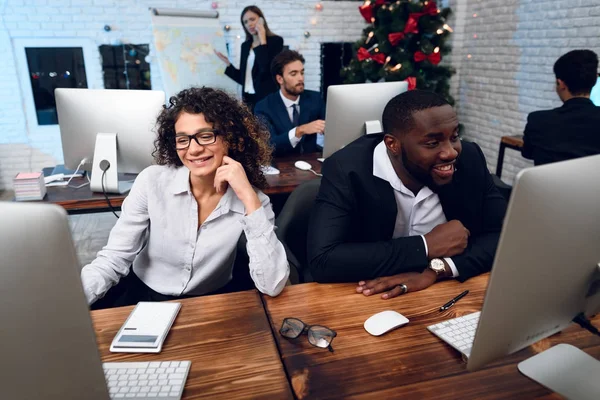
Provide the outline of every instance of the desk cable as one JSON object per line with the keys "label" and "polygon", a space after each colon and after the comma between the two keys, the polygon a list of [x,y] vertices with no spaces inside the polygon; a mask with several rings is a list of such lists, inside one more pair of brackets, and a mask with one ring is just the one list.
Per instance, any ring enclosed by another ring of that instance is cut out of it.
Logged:
{"label": "desk cable", "polygon": [[581,327],[598,336],[600,336],[600,332],[592,323],[583,313],[579,313],[572,321],[580,325]]}
{"label": "desk cable", "polygon": [[107,203],[112,212],[118,220],[119,216],[120,215],[117,215],[116,211],[112,205],[105,189],[105,185],[104,184],[106,171],[110,168],[110,162],[106,160],[102,160],[99,164],[100,169],[103,171],[101,179],[102,190]]}

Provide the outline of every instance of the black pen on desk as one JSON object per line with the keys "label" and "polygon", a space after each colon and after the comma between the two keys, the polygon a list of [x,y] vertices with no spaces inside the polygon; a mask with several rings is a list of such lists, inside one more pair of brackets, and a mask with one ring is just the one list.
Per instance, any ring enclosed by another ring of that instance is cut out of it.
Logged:
{"label": "black pen on desk", "polygon": [[440,312],[446,310],[451,307],[459,300],[468,294],[469,292],[470,291],[466,290],[465,291],[461,293],[440,307]]}

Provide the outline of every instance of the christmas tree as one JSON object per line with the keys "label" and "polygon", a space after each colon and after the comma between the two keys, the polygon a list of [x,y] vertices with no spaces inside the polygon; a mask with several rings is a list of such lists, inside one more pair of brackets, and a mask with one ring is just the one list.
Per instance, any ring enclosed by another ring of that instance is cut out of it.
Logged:
{"label": "christmas tree", "polygon": [[397,0],[399,1],[371,0],[359,7],[360,13],[369,24],[363,31],[363,37],[354,45],[356,54],[348,66],[341,71],[345,83],[356,83],[384,81],[408,81],[410,91],[415,88],[433,91],[442,95],[453,105],[454,101],[449,92],[449,79],[454,71],[449,67],[439,65],[443,57],[452,51],[446,41],[453,30],[447,25],[446,20],[452,11],[448,8],[439,9],[435,1]]}

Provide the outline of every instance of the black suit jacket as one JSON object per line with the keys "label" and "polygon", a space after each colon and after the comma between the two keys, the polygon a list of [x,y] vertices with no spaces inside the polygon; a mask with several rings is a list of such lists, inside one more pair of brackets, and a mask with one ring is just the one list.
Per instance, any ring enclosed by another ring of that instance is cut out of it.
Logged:
{"label": "black suit jacket", "polygon": [[[252,70],[252,76],[254,89],[258,100],[277,90],[278,86],[271,75],[270,66],[273,59],[283,48],[283,39],[279,36],[275,35],[273,36],[267,36],[267,44],[258,46],[254,48],[255,56],[255,61]],[[242,85],[242,94],[245,90],[245,79],[247,62],[252,43],[252,40],[248,40],[243,43],[241,47],[240,68],[238,69],[231,64],[225,69],[225,74],[236,82]]]}
{"label": "black suit jacket", "polygon": [[[309,224],[308,241],[308,257],[311,273],[317,282],[352,282],[413,271],[423,271],[429,263],[421,235],[392,239],[397,213],[397,207],[393,189],[388,182],[373,175],[373,151],[383,138],[383,134],[363,136],[325,160],[322,170],[323,176]],[[461,155],[457,161],[453,182],[445,186],[438,192],[443,210],[448,221],[458,219],[471,232],[468,247],[463,254],[452,257],[462,281],[491,269],[507,205],[506,201],[496,188],[489,172],[481,149],[474,143],[463,142]]]}
{"label": "black suit jacket", "polygon": [[561,107],[551,110],[537,111],[529,114],[527,123],[524,133],[524,145],[522,149],[523,157],[534,160],[534,165],[539,165],[597,154],[600,154],[600,107],[596,107],[588,98],[572,98],[564,103]]}
{"label": "black suit jacket", "polygon": [[[316,145],[316,134],[303,135],[301,142],[294,149],[289,140],[289,131],[294,128],[287,110],[279,92],[278,91],[269,95],[255,106],[254,112],[267,126],[271,134],[271,142],[275,149],[274,155],[278,156],[314,152],[322,150]],[[320,93],[315,91],[306,90],[300,95],[299,106],[300,110],[299,121],[299,125],[306,124],[319,119],[325,119],[325,105],[321,97]]]}

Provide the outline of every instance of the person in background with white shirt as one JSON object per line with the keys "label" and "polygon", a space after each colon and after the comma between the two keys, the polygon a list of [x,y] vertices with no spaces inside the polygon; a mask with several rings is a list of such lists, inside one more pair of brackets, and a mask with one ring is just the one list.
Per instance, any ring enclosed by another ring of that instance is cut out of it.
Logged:
{"label": "person in background with white shirt", "polygon": [[213,293],[230,283],[238,240],[243,233],[247,240],[246,248],[249,258],[249,273],[256,287],[263,293],[274,297],[281,292],[289,276],[289,269],[284,249],[274,233],[274,214],[268,197],[259,190],[267,185],[260,166],[269,164],[271,155],[267,132],[248,109],[222,91],[204,87],[186,89],[171,98],[157,119],[158,134],[153,155],[158,165],[148,167],[139,174],[123,205],[120,217],[110,234],[108,242],[93,262],[83,268],[81,274],[85,294],[90,305],[107,294],[111,301],[103,306],[122,306],[144,301],[159,301]]}
{"label": "person in background with white shirt", "polygon": [[458,119],[451,105],[442,97],[432,92],[413,90],[394,97],[385,107],[382,118],[384,134],[365,135],[326,159],[322,169],[323,177],[310,219],[307,241],[308,259],[312,276],[319,282],[358,282],[356,291],[368,296],[378,294],[387,299],[409,292],[423,290],[441,279],[456,278],[461,282],[491,269],[501,230],[507,203],[494,184],[481,149],[475,143],[461,142],[458,132]]}
{"label": "person in background with white shirt", "polygon": [[273,59],[283,48],[283,39],[275,34],[270,30],[262,12],[257,6],[252,5],[244,8],[241,14],[241,22],[246,35],[246,39],[241,48],[239,69],[235,68],[225,55],[215,50],[215,54],[228,65],[225,71],[226,75],[242,86],[242,98],[252,111],[256,103],[269,94],[277,91],[277,86],[271,77],[269,68]]}
{"label": "person in background with white shirt", "polygon": [[325,105],[319,92],[304,89],[304,57],[299,53],[292,50],[284,50],[274,58],[271,68],[272,77],[278,82],[280,90],[269,95],[255,106],[255,113],[268,127],[271,133],[271,142],[275,148],[274,156],[309,153],[322,151],[323,143],[323,133],[325,129]]}

